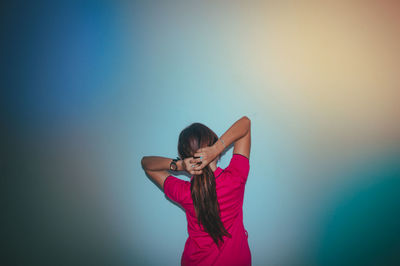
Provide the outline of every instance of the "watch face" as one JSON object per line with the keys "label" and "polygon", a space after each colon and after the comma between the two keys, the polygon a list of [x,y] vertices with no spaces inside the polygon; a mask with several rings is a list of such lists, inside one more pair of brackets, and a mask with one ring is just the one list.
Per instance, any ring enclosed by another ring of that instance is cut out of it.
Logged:
{"label": "watch face", "polygon": [[170,169],[174,171],[177,169],[177,166],[175,162],[172,162],[170,166]]}

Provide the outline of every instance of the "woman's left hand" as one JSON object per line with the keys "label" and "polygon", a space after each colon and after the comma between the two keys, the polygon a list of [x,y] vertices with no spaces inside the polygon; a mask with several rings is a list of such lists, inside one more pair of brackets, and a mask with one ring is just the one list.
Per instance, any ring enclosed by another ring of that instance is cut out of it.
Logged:
{"label": "woman's left hand", "polygon": [[195,166],[195,170],[200,170],[207,166],[210,163],[217,157],[219,153],[216,146],[215,145],[211,145],[213,146],[210,146],[198,149],[194,155],[194,157],[197,157],[193,160],[199,164]]}
{"label": "woman's left hand", "polygon": [[183,169],[189,173],[189,174],[193,175],[197,175],[202,174],[203,171],[201,170],[194,170],[194,166],[195,168],[198,164],[197,160],[192,157],[185,158],[182,162]]}

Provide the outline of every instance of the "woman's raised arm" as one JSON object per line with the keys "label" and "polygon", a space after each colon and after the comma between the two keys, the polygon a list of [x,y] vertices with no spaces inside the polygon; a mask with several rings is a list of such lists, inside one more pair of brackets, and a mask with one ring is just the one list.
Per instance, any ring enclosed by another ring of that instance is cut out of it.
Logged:
{"label": "woman's raised arm", "polygon": [[198,157],[202,156],[202,160],[196,158],[196,162],[202,162],[200,165],[194,168],[196,170],[202,169],[212,161],[230,145],[234,142],[234,148],[233,153],[237,153],[249,158],[250,154],[251,142],[251,120],[247,116],[243,116],[243,117],[236,121],[219,139],[215,144],[209,147],[205,147],[200,149],[195,152],[194,157]]}
{"label": "woman's raised arm", "polygon": [[251,142],[251,120],[247,116],[243,116],[230,127],[220,138],[216,145],[220,147],[221,153],[225,148],[225,147],[221,148],[222,141],[227,148],[230,144],[234,143],[234,148],[233,153],[238,153],[243,155],[249,159],[250,154]]}

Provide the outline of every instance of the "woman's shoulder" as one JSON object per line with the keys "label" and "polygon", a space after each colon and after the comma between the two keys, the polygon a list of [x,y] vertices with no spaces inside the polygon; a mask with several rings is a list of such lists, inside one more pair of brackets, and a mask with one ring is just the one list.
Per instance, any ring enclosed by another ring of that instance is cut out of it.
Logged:
{"label": "woman's shoulder", "polygon": [[233,153],[232,157],[238,157],[242,159],[248,160],[249,162],[249,158],[246,156],[242,154],[238,153]]}
{"label": "woman's shoulder", "polygon": [[233,153],[232,157],[229,164],[224,170],[224,171],[233,174],[231,175],[237,176],[242,182],[246,182],[250,167],[249,158],[242,154],[238,153]]}
{"label": "woman's shoulder", "polygon": [[183,180],[172,175],[170,175],[165,179],[164,184],[164,192],[167,197],[175,201],[175,202],[182,203],[187,199],[190,194],[190,182],[186,181]]}

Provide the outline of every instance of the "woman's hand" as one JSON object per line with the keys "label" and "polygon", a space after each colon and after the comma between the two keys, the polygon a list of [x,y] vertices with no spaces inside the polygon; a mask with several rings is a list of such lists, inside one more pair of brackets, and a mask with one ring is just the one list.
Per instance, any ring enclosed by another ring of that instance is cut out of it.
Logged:
{"label": "woman's hand", "polygon": [[[199,163],[194,169],[195,171],[203,169],[205,167],[215,159],[219,154],[217,147],[215,145],[211,145],[213,146],[210,146],[198,149],[194,155],[195,159],[195,163]],[[196,158],[198,157],[203,157],[201,158]]]}
{"label": "woman's hand", "polygon": [[185,172],[186,170],[189,174],[193,175],[197,175],[202,174],[203,171],[201,169],[197,170],[195,170],[195,166],[197,165],[197,161],[193,157],[189,157],[183,160],[182,161],[182,165]]}

